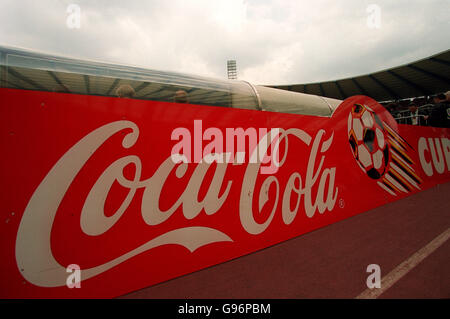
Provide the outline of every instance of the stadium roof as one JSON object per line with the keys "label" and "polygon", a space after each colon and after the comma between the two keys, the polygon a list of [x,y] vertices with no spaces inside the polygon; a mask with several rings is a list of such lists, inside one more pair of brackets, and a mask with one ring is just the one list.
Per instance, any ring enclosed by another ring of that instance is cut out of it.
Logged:
{"label": "stadium roof", "polygon": [[450,50],[448,50],[432,56],[415,62],[377,72],[354,77],[317,83],[299,84],[275,86],[270,85],[270,87],[288,90],[291,91],[318,95],[342,100],[348,97],[361,94],[371,97],[380,102],[394,100],[399,100],[408,98],[433,95],[439,93],[445,92],[450,89]]}

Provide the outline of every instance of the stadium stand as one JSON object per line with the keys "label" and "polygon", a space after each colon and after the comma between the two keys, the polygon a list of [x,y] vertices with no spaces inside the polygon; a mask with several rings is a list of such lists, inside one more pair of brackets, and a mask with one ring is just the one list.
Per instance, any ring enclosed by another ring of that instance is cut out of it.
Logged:
{"label": "stadium stand", "polygon": [[[406,124],[410,116],[409,107],[411,103],[415,104],[424,116],[430,116],[435,108],[449,103],[448,92],[450,88],[450,49],[432,56],[411,63],[365,75],[331,81],[315,83],[284,85],[268,85],[270,87],[303,93],[320,95],[325,97],[343,100],[351,96],[363,94],[369,96],[380,102],[383,106],[387,107],[400,124]],[[427,121],[420,125],[429,125]]]}

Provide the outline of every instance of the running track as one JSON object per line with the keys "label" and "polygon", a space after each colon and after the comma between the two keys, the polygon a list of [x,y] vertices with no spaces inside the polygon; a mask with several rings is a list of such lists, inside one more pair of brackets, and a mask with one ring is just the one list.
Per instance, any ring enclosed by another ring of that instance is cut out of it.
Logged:
{"label": "running track", "polygon": [[[424,191],[404,199],[355,216],[326,227],[243,257],[147,288],[125,295],[120,298],[156,298],[167,299],[178,298],[182,299],[235,298],[243,299],[266,298],[270,299],[283,298],[355,298],[367,290],[366,280],[369,275],[366,271],[368,264],[379,264],[382,278],[391,273],[396,279],[389,288],[383,291],[377,298],[450,298],[450,240],[441,240],[440,246],[430,253],[429,246],[438,236],[449,232],[450,224],[450,182]],[[403,275],[397,271],[399,266],[412,258],[418,264]],[[418,262],[415,258],[417,251],[424,259]]]}

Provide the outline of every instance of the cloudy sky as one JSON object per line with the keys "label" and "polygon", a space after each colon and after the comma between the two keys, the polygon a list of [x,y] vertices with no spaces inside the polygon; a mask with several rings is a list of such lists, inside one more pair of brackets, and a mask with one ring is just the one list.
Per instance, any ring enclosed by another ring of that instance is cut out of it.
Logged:
{"label": "cloudy sky", "polygon": [[[281,84],[304,83],[332,80],[372,72],[410,62],[450,49],[450,0],[217,0],[38,0],[0,0],[0,45],[18,46],[58,54],[156,69],[226,78],[226,60],[237,59],[239,78],[258,84]],[[68,12],[71,3],[80,7],[80,28],[73,28],[77,10]]]}

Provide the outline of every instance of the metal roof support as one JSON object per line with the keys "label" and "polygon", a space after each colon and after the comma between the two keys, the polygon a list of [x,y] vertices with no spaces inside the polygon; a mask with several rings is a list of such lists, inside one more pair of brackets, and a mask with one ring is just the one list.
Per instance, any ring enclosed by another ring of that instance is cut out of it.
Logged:
{"label": "metal roof support", "polygon": [[435,62],[440,63],[445,65],[450,66],[450,62],[448,61],[433,57],[429,59]]}
{"label": "metal roof support", "polygon": [[347,98],[347,96],[344,92],[342,88],[338,82],[339,81],[334,81],[334,82],[340,93],[343,100]]}
{"label": "metal roof support", "polygon": [[325,96],[324,89],[323,91],[322,83],[319,83],[319,87],[321,95],[321,96]]}
{"label": "metal roof support", "polygon": [[83,77],[84,77],[85,86],[86,88],[87,94],[91,94],[90,91],[90,80],[88,75],[84,75]]}
{"label": "metal roof support", "polygon": [[48,90],[34,81],[16,71],[11,67],[8,67],[8,72],[15,77],[33,86],[38,89],[43,91],[47,91]]}
{"label": "metal roof support", "polygon": [[450,84],[450,79],[445,77],[445,76],[434,73],[434,72],[423,69],[414,65],[409,65],[407,66],[419,72],[421,72],[429,76],[434,78],[445,82],[448,84]]}
{"label": "metal roof support", "polygon": [[400,97],[393,91],[386,86],[380,81],[377,79],[371,74],[370,73],[369,78],[370,78],[378,84],[392,96],[390,97],[394,97],[394,99],[399,99]]}
{"label": "metal roof support", "polygon": [[141,84],[135,89],[135,92],[136,94],[143,89],[149,85],[149,84],[150,83],[146,82]]}
{"label": "metal roof support", "polygon": [[[216,94],[217,94],[217,91],[215,91],[199,94],[191,96],[189,94],[196,90],[191,89],[189,90],[184,90],[188,95],[188,99],[193,97],[195,98],[199,96],[201,96],[201,98],[204,102],[205,101],[209,98],[210,98]],[[162,100],[168,100],[172,98],[174,98],[174,94],[172,93],[168,95],[166,95],[161,97]]]}
{"label": "metal roof support", "polygon": [[56,75],[53,71],[47,71],[48,74],[54,79],[57,84],[62,85],[64,84],[61,81]]}
{"label": "metal roof support", "polygon": [[255,86],[249,82],[245,81],[241,81],[249,85],[254,94],[254,96],[256,99],[257,104],[257,108],[258,110],[262,110],[262,102],[259,94]]}
{"label": "metal roof support", "polygon": [[402,76],[401,76],[397,74],[393,71],[392,70],[388,70],[387,72],[400,80],[406,83],[412,87],[420,91],[424,95],[428,95],[432,93],[428,90],[417,84],[410,81]]}
{"label": "metal roof support", "polygon": [[352,80],[352,81],[363,94],[367,96],[370,96],[370,94],[368,94],[368,92],[357,82],[355,78],[350,79]]}
{"label": "metal roof support", "polygon": [[117,86],[120,81],[120,79],[116,78],[118,79],[115,79],[113,83],[105,94],[107,96],[109,96],[110,95],[112,90]]}
{"label": "metal roof support", "polygon": [[8,85],[14,87],[18,89],[22,89],[22,88],[13,83],[10,82],[6,80],[2,86],[2,87],[6,87],[6,85]]}
{"label": "metal roof support", "polygon": [[147,97],[152,95],[157,94],[161,92],[162,92],[167,89],[166,87],[162,87],[154,91],[148,93],[143,96],[142,97],[142,98]]}
{"label": "metal roof support", "polygon": [[0,86],[3,87],[4,87],[7,80],[6,57],[6,53],[2,52],[0,52]]}

